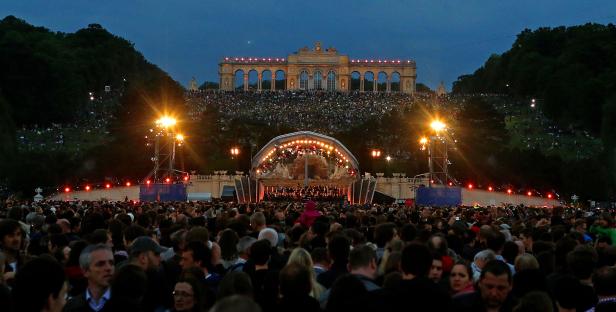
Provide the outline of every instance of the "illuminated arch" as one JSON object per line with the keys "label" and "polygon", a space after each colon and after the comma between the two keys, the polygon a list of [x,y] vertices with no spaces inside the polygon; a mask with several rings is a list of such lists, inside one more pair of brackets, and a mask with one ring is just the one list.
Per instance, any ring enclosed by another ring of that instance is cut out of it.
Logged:
{"label": "illuminated arch", "polygon": [[359,168],[358,162],[354,155],[339,141],[336,139],[325,135],[310,131],[300,131],[278,136],[269,141],[253,158],[251,164],[253,169],[257,168],[262,163],[268,160],[269,156],[276,152],[278,147],[295,142],[295,144],[309,144],[321,146],[322,148],[330,150],[334,153],[336,153],[356,172],[358,172]]}

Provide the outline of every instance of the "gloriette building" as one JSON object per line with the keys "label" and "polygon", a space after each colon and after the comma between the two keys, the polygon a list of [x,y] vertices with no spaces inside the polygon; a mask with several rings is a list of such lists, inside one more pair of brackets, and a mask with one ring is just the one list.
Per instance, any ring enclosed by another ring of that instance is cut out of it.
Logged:
{"label": "gloriette building", "polygon": [[411,60],[389,59],[352,59],[348,56],[341,54],[334,48],[322,48],[318,41],[312,50],[307,47],[302,48],[297,52],[289,55],[285,58],[259,57],[224,57],[219,64],[219,77],[220,89],[228,91],[237,90],[271,91],[280,90],[311,90],[377,92],[400,92],[412,94],[415,92],[416,78],[416,63]]}

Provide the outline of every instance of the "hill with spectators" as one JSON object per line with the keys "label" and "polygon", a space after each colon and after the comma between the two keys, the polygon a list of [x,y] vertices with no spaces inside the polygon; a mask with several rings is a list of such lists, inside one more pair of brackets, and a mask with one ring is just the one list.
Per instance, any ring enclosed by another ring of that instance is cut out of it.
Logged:
{"label": "hill with spectators", "polygon": [[[149,166],[147,158],[131,147],[140,140],[147,126],[145,121],[153,118],[157,111],[183,105],[182,90],[180,86],[156,66],[150,63],[126,40],[111,34],[100,25],[92,24],[74,33],[53,32],[43,27],[36,27],[12,15],[0,20],[0,124],[0,185],[16,190],[26,190],[30,192],[36,186],[54,185],[92,176],[113,175],[115,171],[145,164]],[[144,159],[135,163],[124,161],[119,159]]]}
{"label": "hill with spectators", "polygon": [[[511,49],[500,55],[492,55],[474,74],[461,76],[454,84],[453,91],[458,94],[481,93],[497,93],[520,99],[536,98],[536,109],[541,111],[563,131],[580,134],[584,137],[595,137],[601,140],[603,152],[597,155],[595,161],[604,165],[593,167],[597,179],[595,184],[607,183],[610,187],[612,195],[616,181],[616,85],[616,25],[611,25],[590,24],[568,27],[544,28],[522,31],[512,45]],[[578,146],[571,146],[570,154],[586,153],[585,148]],[[519,119],[512,119],[510,127],[519,128]],[[527,101],[521,105],[528,108]],[[551,146],[550,138],[545,138]]]}

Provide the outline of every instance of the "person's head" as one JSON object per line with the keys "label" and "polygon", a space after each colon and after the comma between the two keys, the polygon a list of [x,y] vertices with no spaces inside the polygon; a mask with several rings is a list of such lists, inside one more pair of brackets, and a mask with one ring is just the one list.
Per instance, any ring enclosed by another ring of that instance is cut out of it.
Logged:
{"label": "person's head", "polygon": [[209,232],[207,228],[203,226],[195,226],[190,229],[186,235],[185,239],[186,243],[193,241],[199,241],[205,244],[208,242],[210,237]]}
{"label": "person's head", "polygon": [[261,212],[257,212],[250,216],[250,225],[254,231],[258,231],[262,230],[265,226],[266,224],[266,220],[265,215]]}
{"label": "person's head", "polygon": [[253,289],[252,282],[249,275],[244,272],[228,272],[224,277],[219,284],[217,296],[217,300],[234,295],[243,295],[252,298],[253,294]]}
{"label": "person's head", "polygon": [[518,304],[514,307],[513,312],[553,312],[553,305],[552,300],[548,294],[544,292],[540,291],[534,291],[528,293],[521,298],[519,300]]}
{"label": "person's head", "polygon": [[345,263],[348,261],[348,257],[350,250],[350,242],[346,236],[342,235],[336,234],[329,241],[327,246],[328,250],[328,254],[330,258],[333,262],[340,263]]}
{"label": "person's head", "polygon": [[258,240],[265,239],[269,241],[271,246],[272,247],[276,247],[278,244],[278,238],[279,240],[278,234],[275,229],[269,228],[264,228],[259,232],[258,236]]}
{"label": "person's head", "polygon": [[355,248],[351,251],[349,255],[349,259],[348,268],[351,273],[363,275],[369,278],[376,278],[377,268],[376,253],[370,246],[366,245],[362,245]]}
{"label": "person's head", "polygon": [[363,283],[355,276],[351,274],[345,274],[338,278],[333,284],[327,302],[325,311],[361,311],[363,307],[361,306],[362,301],[357,299],[369,294]]}
{"label": "person's head", "polygon": [[262,239],[264,240],[259,240],[253,243],[250,249],[250,259],[252,259],[256,265],[265,265],[270,258],[271,250],[271,246],[268,240]]}
{"label": "person's head", "polygon": [[577,278],[581,280],[588,279],[590,278],[593,272],[598,261],[598,256],[596,252],[592,247],[586,246],[579,246],[567,254],[567,265],[571,273]]}
{"label": "person's head", "polygon": [[501,232],[492,230],[488,236],[487,234],[486,240],[487,248],[493,251],[497,254],[501,253],[504,247],[506,240],[505,235]]}
{"label": "person's head", "polygon": [[280,289],[280,293],[283,298],[300,298],[308,295],[312,289],[312,282],[309,269],[297,263],[289,263],[281,270],[279,275]]}
{"label": "person's head", "polygon": [[202,311],[203,307],[203,299],[204,294],[202,284],[201,282],[193,278],[188,277],[184,277],[179,279],[175,286],[173,291],[174,305],[175,311]]}
{"label": "person's head", "polygon": [[142,236],[135,239],[131,245],[129,252],[129,258],[132,263],[141,267],[143,270],[158,269],[161,263],[160,254],[163,250],[158,243],[151,238],[147,236]]}
{"label": "person's head", "polygon": [[323,247],[317,247],[312,250],[311,254],[311,258],[313,262],[316,266],[316,264],[326,267],[329,266],[329,260],[327,256],[327,250]]}
{"label": "person's head", "polygon": [[429,249],[426,245],[415,243],[411,243],[404,248],[402,252],[401,267],[405,279],[411,279],[415,277],[427,277],[431,269],[433,257]]}
{"label": "person's head", "polygon": [[203,242],[199,241],[192,241],[187,243],[185,248],[181,255],[180,265],[183,269],[187,269],[192,267],[196,267],[202,269],[211,270],[211,262],[212,252]]}
{"label": "person's head", "polygon": [[434,256],[432,260],[432,264],[429,273],[428,277],[436,283],[440,282],[441,279],[443,274],[443,264],[442,257],[438,256]]}
{"label": "person's head", "polygon": [[124,244],[126,247],[130,247],[134,240],[142,236],[147,236],[147,230],[141,226],[136,224],[134,225],[128,226],[128,227],[124,229]]}
{"label": "person's head", "polygon": [[109,286],[115,270],[113,254],[111,248],[103,244],[98,244],[96,245],[88,245],[81,253],[79,259],[79,263],[84,275],[88,281],[88,286],[94,288],[106,289]]}
{"label": "person's head", "polygon": [[616,296],[616,267],[604,267],[597,270],[594,274],[592,278],[593,285],[596,293],[600,298]]}
{"label": "person's head", "polygon": [[397,237],[397,232],[395,223],[383,223],[378,225],[377,225],[374,231],[374,241],[379,248],[384,248],[387,243],[393,239]]}
{"label": "person's head", "polygon": [[253,243],[257,241],[256,239],[250,236],[245,236],[241,238],[240,238],[237,244],[237,248],[239,253],[239,256],[245,259],[247,259],[249,254],[250,254],[250,249]]}
{"label": "person's head", "polygon": [[487,263],[482,270],[478,285],[481,295],[486,306],[486,308],[499,308],[506,300],[512,288],[512,274],[507,264],[499,260],[492,260]]}
{"label": "person's head", "polygon": [[586,221],[583,219],[579,219],[575,221],[574,228],[575,231],[582,234],[585,234],[587,227]]}
{"label": "person's head", "polygon": [[216,302],[216,304],[211,308],[209,312],[260,312],[262,311],[259,305],[254,301],[252,299],[245,296],[238,295],[234,295],[225,298]]}
{"label": "person's head", "polygon": [[307,268],[312,269],[314,265],[312,261],[312,259],[309,253],[305,249],[301,248],[295,248],[291,253],[287,262],[287,264],[292,263],[297,263]]}
{"label": "person's head", "polygon": [[495,253],[491,250],[486,249],[479,252],[474,256],[474,262],[476,266],[480,269],[484,267],[486,263],[495,259],[496,259],[496,257]]}
{"label": "person's head", "polygon": [[97,229],[89,235],[89,240],[90,244],[105,244],[111,248],[113,248],[113,242],[111,232],[105,229]]}
{"label": "person's head", "polygon": [[472,284],[473,282],[472,270],[468,264],[462,263],[458,263],[453,266],[449,277],[450,279],[450,286],[454,294],[464,290]]}
{"label": "person's head", "polygon": [[531,254],[526,253],[519,256],[515,259],[515,271],[518,272],[531,269],[539,269],[539,264],[536,258]]}
{"label": "person's head", "polygon": [[21,249],[24,233],[18,221],[10,219],[5,219],[0,222],[0,249],[6,252],[16,253]]}
{"label": "person's head", "polygon": [[[145,272],[142,267],[132,264],[128,264],[120,267],[117,271],[111,282],[111,301],[114,301],[114,307],[120,308],[121,307],[132,306],[132,307],[141,305],[147,289],[147,277]],[[113,307],[110,311],[114,311]]]}
{"label": "person's head", "polygon": [[238,246],[239,238],[236,232],[230,229],[226,229],[219,233],[220,236],[218,242],[221,249],[221,259],[230,261],[237,258],[239,254]]}
{"label": "person's head", "polygon": [[60,264],[53,259],[46,257],[40,257],[27,262],[18,272],[15,278],[15,282],[12,293],[14,306],[18,307],[17,311],[57,311],[61,311],[66,303],[67,283],[66,285],[64,270]]}
{"label": "person's head", "polygon": [[533,244],[534,240],[534,230],[531,228],[524,228],[520,233],[520,238],[524,244],[525,250],[530,251],[532,251]]}

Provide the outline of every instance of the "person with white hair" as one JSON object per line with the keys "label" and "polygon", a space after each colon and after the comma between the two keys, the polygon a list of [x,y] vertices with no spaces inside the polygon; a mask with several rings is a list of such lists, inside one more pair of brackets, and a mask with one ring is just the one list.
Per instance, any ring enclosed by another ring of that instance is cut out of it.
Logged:
{"label": "person with white hair", "polygon": [[277,231],[272,228],[264,228],[259,232],[258,241],[264,239],[270,242],[271,251],[269,263],[270,268],[274,268],[274,269],[278,270],[282,269],[287,262],[278,250],[277,246],[279,237]]}
{"label": "person with white hair", "polygon": [[473,279],[475,282],[478,281],[481,275],[482,270],[486,263],[487,263],[492,260],[496,260],[496,255],[492,250],[486,249],[479,252],[475,255],[474,260],[471,264],[471,267],[473,271]]}

